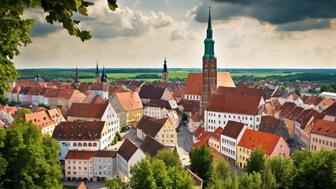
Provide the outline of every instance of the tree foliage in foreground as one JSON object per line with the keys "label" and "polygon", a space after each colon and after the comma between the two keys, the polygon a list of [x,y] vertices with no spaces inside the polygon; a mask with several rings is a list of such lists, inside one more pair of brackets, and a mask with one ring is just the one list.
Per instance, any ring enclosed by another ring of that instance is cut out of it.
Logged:
{"label": "tree foliage in foreground", "polygon": [[189,154],[190,156],[191,166],[191,170],[199,176],[204,180],[204,185],[207,186],[207,185],[211,180],[212,174],[213,172],[212,155],[210,151],[206,146],[203,146],[198,149],[192,149]]}
{"label": "tree foliage in foreground", "polygon": [[[229,164],[225,160],[213,157],[211,163],[212,169],[208,172],[209,176],[208,183],[206,188],[211,189],[284,189],[325,188],[330,189],[335,188],[336,184],[336,150],[323,150],[319,152],[305,151],[299,151],[295,153],[290,157],[284,157],[280,156],[265,160],[263,151],[257,150],[252,152],[245,169],[243,173],[238,176],[236,172],[231,173]],[[201,162],[208,159],[208,154],[198,152],[197,158],[191,158],[191,165],[206,164]],[[194,150],[194,153],[202,149]],[[197,164],[192,161],[198,161]],[[199,167],[197,170],[201,170]]]}
{"label": "tree foliage in foreground", "polygon": [[0,129],[0,180],[1,188],[62,188],[60,181],[62,177],[62,173],[60,163],[58,159],[58,155],[59,147],[58,143],[49,137],[42,138],[40,131],[38,128],[29,122],[20,121],[15,123],[15,127],[8,129]]}
{"label": "tree foliage in foreground", "polygon": [[[193,178],[189,174],[185,169],[180,166],[181,162],[176,163],[178,164],[170,164],[175,161],[178,156],[172,150],[166,149],[162,149],[156,156],[152,158],[147,158],[141,161],[132,167],[131,170],[132,177],[130,181],[130,187],[136,189],[149,189],[153,188],[176,189],[193,189],[195,185]],[[169,157],[163,156],[163,154],[167,155]]]}
{"label": "tree foliage in foreground", "polygon": [[[46,14],[45,20],[52,25],[55,22],[59,22],[67,30],[69,34],[78,37],[83,41],[90,39],[91,35],[89,31],[81,30],[79,26],[80,23],[79,16],[83,17],[88,15],[88,7],[94,5],[94,1],[82,0],[0,0],[0,95],[9,89],[9,83],[16,80],[17,74],[13,63],[11,60],[20,53],[20,47],[28,45],[31,41],[30,37],[31,29],[35,20],[24,18],[23,13],[30,8],[38,8],[43,10]],[[117,7],[117,0],[107,0],[110,10],[115,10]]]}

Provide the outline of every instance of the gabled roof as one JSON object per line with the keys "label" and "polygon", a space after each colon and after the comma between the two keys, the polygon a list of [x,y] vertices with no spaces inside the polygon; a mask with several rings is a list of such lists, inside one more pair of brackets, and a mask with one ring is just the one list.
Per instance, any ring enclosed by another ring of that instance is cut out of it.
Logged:
{"label": "gabled roof", "polygon": [[[202,94],[203,88],[203,80],[202,73],[189,73],[188,76],[186,83],[185,94],[200,95]],[[229,72],[217,72],[217,88],[218,86],[231,87],[235,87],[235,85]]]}
{"label": "gabled roof", "polygon": [[311,131],[311,133],[317,134],[329,137],[336,139],[336,123],[335,121],[319,120],[318,120],[313,127]]}
{"label": "gabled roof", "polygon": [[280,123],[280,120],[275,118],[276,117],[270,116],[263,116],[262,115],[261,120],[259,127],[259,131],[261,131],[269,133],[275,133],[275,131],[278,127]]}
{"label": "gabled roof", "polygon": [[25,119],[26,121],[30,121],[35,125],[40,128],[44,128],[49,126],[55,123],[53,121],[49,116],[48,113],[44,111],[42,111],[38,112],[25,114]]}
{"label": "gabled roof", "polygon": [[164,145],[163,145],[152,137],[148,135],[147,135],[144,141],[141,143],[140,148],[144,153],[148,153],[151,156],[155,156],[158,152],[159,151],[163,149],[164,147]]}
{"label": "gabled roof", "polygon": [[199,112],[200,107],[200,103],[199,101],[191,100],[182,100],[179,102],[179,106],[180,104],[183,108],[183,111],[186,112]]}
{"label": "gabled roof", "polygon": [[226,87],[220,86],[216,89],[215,93],[217,94],[228,95],[228,94],[233,95],[252,96],[262,96],[265,100],[267,97],[267,90],[265,89],[260,88],[252,87],[245,85],[241,85],[237,87]]}
{"label": "gabled roof", "polygon": [[61,118],[64,122],[64,118],[60,110],[61,109],[55,108],[53,109],[47,110],[48,113],[51,119],[54,121],[59,118]]}
{"label": "gabled roof", "polygon": [[324,115],[323,113],[320,113],[313,109],[307,109],[303,111],[296,117],[295,121],[299,123],[300,123],[300,125],[301,129],[305,129],[310,120],[315,119],[322,119]]}
{"label": "gabled roof", "polygon": [[209,111],[220,112],[234,113],[252,115],[257,115],[259,111],[259,106],[262,99],[262,96],[250,96],[230,95],[222,95],[214,94],[210,97],[208,109]]}
{"label": "gabled roof", "polygon": [[295,107],[293,111],[291,111],[291,113],[286,116],[287,118],[293,120],[297,118],[301,113],[304,109],[305,108],[300,107]]}
{"label": "gabled roof", "polygon": [[155,137],[162,128],[166,123],[168,119],[168,118],[159,119],[155,119],[147,116],[143,116],[141,120],[139,121],[137,125],[137,129],[139,129],[147,135],[151,136],[155,138]]}
{"label": "gabled roof", "polygon": [[136,92],[117,92],[115,97],[116,97],[125,111],[129,111],[133,110],[142,109],[143,107],[141,100],[138,93]]}
{"label": "gabled roof", "polygon": [[150,100],[148,101],[150,102],[144,103],[145,108],[146,107],[151,107],[164,108],[168,110],[171,110],[172,109],[168,101],[159,99],[152,99]]}
{"label": "gabled roof", "polygon": [[242,131],[244,127],[244,124],[242,123],[237,122],[233,121],[228,121],[227,125],[226,125],[221,134],[228,137],[232,138],[237,139],[239,135]]}
{"label": "gabled roof", "polygon": [[333,104],[323,111],[323,113],[324,113],[329,116],[336,116],[336,103],[333,103]]}
{"label": "gabled roof", "polygon": [[315,105],[315,106],[319,104],[323,99],[322,97],[316,96],[308,96],[304,98],[304,104],[311,105]]}
{"label": "gabled roof", "polygon": [[152,85],[143,85],[140,90],[139,95],[141,99],[155,99],[160,100],[163,95],[165,91],[165,88],[156,87]]}
{"label": "gabled roof", "polygon": [[128,139],[126,138],[123,143],[118,150],[118,154],[123,157],[126,161],[129,161],[130,159],[138,149],[138,147],[132,142]]}
{"label": "gabled roof", "polygon": [[259,131],[255,131],[250,129],[246,129],[239,143],[239,146],[245,148],[252,150],[259,148],[263,149],[265,154],[270,155],[271,155],[279,141],[281,137],[276,135],[263,132]]}
{"label": "gabled roof", "polygon": [[86,118],[94,118],[101,119],[109,104],[109,102],[107,102],[103,104],[95,104],[89,103],[91,104],[83,103],[73,103],[67,113],[67,116],[77,117]]}
{"label": "gabled roof", "polygon": [[94,151],[81,151],[73,150],[69,150],[65,158],[67,161],[68,159],[75,160],[88,160],[92,159],[93,155],[94,155]]}
{"label": "gabled roof", "polygon": [[221,133],[222,133],[224,129],[220,127],[216,128],[216,130],[212,133],[211,137],[215,138],[216,140],[220,141],[220,139]]}
{"label": "gabled roof", "polygon": [[58,125],[55,128],[52,137],[57,140],[72,141],[77,141],[90,140],[88,141],[96,140],[100,139],[105,123],[106,122],[100,121],[89,121],[87,122],[62,122]]}
{"label": "gabled roof", "polygon": [[297,107],[295,103],[291,102],[286,102],[281,106],[280,111],[279,117],[286,117],[292,113],[290,112],[293,112],[296,107]]}

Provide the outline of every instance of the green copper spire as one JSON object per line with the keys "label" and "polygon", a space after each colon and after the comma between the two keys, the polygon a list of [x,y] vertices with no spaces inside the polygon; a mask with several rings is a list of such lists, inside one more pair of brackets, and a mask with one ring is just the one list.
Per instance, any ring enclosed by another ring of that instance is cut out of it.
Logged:
{"label": "green copper spire", "polygon": [[209,6],[208,26],[207,31],[207,36],[205,40],[204,39],[205,50],[204,54],[203,59],[213,59],[215,58],[214,53],[214,41],[212,37],[213,37],[212,29],[211,18],[211,11]]}

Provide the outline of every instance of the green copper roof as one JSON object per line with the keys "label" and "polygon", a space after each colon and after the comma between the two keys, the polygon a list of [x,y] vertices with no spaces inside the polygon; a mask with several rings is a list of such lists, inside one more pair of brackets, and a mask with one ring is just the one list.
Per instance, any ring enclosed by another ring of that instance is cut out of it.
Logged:
{"label": "green copper roof", "polygon": [[213,37],[212,27],[211,20],[211,12],[209,8],[208,26],[207,31],[207,36],[205,40],[204,39],[205,50],[204,54],[203,59],[213,59],[215,58],[214,53],[214,43],[215,43],[212,37]]}

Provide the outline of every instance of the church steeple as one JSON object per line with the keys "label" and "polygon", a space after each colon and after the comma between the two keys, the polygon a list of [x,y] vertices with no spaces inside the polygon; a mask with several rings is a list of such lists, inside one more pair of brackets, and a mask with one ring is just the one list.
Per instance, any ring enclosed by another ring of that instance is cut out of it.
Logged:
{"label": "church steeple", "polygon": [[204,45],[205,49],[203,59],[207,59],[207,60],[215,58],[214,53],[214,43],[215,43],[212,37],[213,37],[212,25],[211,20],[211,10],[209,6],[209,8],[208,23],[206,39],[204,41]]}
{"label": "church steeple", "polygon": [[99,75],[98,60],[96,66],[96,73],[94,74]]}
{"label": "church steeple", "polygon": [[107,82],[107,76],[105,72],[105,68],[103,67],[101,78],[101,82]]}
{"label": "church steeple", "polygon": [[168,81],[168,76],[167,61],[165,56],[164,61],[162,75],[162,79],[165,83],[166,82]]}
{"label": "church steeple", "polygon": [[74,83],[77,84],[79,83],[78,68],[76,66],[75,73]]}
{"label": "church steeple", "polygon": [[163,72],[168,72],[167,69],[167,65],[166,56],[164,59]]}

